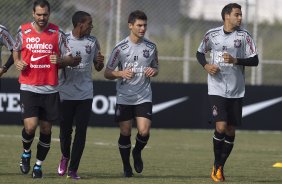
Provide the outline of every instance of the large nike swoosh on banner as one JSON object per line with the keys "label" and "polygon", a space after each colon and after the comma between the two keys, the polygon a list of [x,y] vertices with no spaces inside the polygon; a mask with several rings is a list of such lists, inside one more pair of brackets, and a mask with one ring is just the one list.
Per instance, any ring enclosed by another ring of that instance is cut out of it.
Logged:
{"label": "large nike swoosh on banner", "polygon": [[178,99],[172,100],[165,102],[159,104],[153,105],[153,113],[157,113],[170,107],[182,102],[186,101],[189,97],[183,97]]}
{"label": "large nike swoosh on banner", "polygon": [[244,117],[254,113],[258,111],[273,105],[278,103],[282,101],[282,97],[278,97],[280,98],[277,98],[269,100],[264,101],[249,105],[243,107],[242,117]]}
{"label": "large nike swoosh on banner", "polygon": [[33,55],[32,55],[31,59],[32,63],[34,61],[36,61],[47,56],[49,55],[45,55],[38,57],[33,57]]}

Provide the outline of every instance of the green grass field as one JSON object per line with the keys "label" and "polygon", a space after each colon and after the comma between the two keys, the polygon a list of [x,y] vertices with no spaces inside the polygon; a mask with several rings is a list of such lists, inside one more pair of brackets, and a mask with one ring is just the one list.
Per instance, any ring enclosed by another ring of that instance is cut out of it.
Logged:
{"label": "green grass field", "polygon": [[[0,126],[0,146],[1,150],[0,159],[0,183],[11,183],[15,184],[30,183],[50,183],[54,184],[65,183],[128,184],[191,184],[204,184],[213,183],[209,177],[213,160],[212,145],[211,143],[213,130],[174,130],[152,129],[149,143],[143,152],[144,170],[142,174],[137,174],[132,178],[123,178],[121,162],[117,146],[117,141],[119,134],[118,128],[88,128],[87,142],[78,172],[82,179],[78,181],[73,181],[64,177],[59,177],[56,172],[58,163],[61,155],[60,153],[58,135],[58,127],[53,128],[53,137],[50,151],[43,165],[43,170],[44,178],[35,180],[31,178],[31,174],[25,175],[21,174],[19,168],[19,159],[22,151],[21,144],[21,126]],[[226,183],[247,184],[261,183],[282,184],[282,168],[273,168],[272,165],[276,162],[282,162],[282,148],[281,144],[282,136],[282,132],[273,132],[239,131],[237,135],[234,149],[225,167]],[[33,165],[35,160],[37,139],[35,139],[32,147],[33,155],[31,164]],[[134,138],[137,130],[133,130],[132,143],[135,143]]]}

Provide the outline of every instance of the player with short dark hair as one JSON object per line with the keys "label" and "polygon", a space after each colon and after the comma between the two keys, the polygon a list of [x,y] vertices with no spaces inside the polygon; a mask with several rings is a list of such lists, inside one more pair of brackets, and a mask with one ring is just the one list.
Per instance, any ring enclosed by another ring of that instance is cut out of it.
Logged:
{"label": "player with short dark hair", "polygon": [[[223,168],[227,159],[231,152],[234,144],[236,126],[240,126],[242,119],[242,105],[245,92],[245,87],[244,66],[257,66],[259,61],[256,46],[250,34],[246,30],[241,28],[242,14],[240,5],[235,3],[230,3],[224,7],[221,13],[224,25],[210,30],[206,33],[198,49],[197,56],[198,61],[208,73],[208,92],[211,108],[212,120],[216,125],[213,137],[213,146],[215,159],[211,177],[215,182],[224,181],[225,179],[223,172]],[[205,56],[206,52],[211,52],[211,61],[207,63]]]}
{"label": "player with short dark hair", "polygon": [[[133,175],[132,169],[130,163],[131,141],[131,135],[132,123],[135,119],[137,126],[138,132],[136,136],[136,143],[132,153],[134,161],[134,168],[137,173],[141,173],[143,169],[143,162],[141,156],[141,152],[149,140],[149,134],[152,118],[152,94],[150,78],[155,77],[158,73],[158,58],[156,45],[144,37],[147,27],[147,17],[144,12],[137,10],[129,14],[128,25],[130,31],[130,35],[119,43],[114,48],[109,60],[104,74],[105,78],[112,80],[117,79],[117,83],[116,87],[117,93],[117,99],[115,113],[115,121],[119,123],[120,129],[120,136],[118,142],[119,149],[123,164],[124,177],[132,177]],[[118,67],[117,72],[115,69]]]}
{"label": "player with short dark hair", "polygon": [[[13,56],[12,54],[14,42],[14,40],[13,38],[6,27],[2,25],[0,25],[0,78],[4,73],[8,72],[7,71],[14,62]],[[4,45],[10,52],[11,50],[11,54],[8,59],[6,63],[2,66],[2,58],[1,56],[2,48]]]}
{"label": "player with short dark hair", "polygon": [[[91,113],[93,97],[93,83],[92,74],[93,70],[92,63],[97,71],[101,71],[104,66],[104,56],[100,54],[100,45],[96,37],[90,35],[91,31],[93,27],[91,15],[89,13],[82,11],[76,11],[72,18],[73,26],[73,30],[67,34],[67,43],[71,49],[72,54],[81,57],[82,59],[79,65],[75,67],[65,67],[60,76],[58,90],[60,94],[61,104],[62,119],[60,122],[60,142],[62,155],[58,170],[58,175],[63,176],[68,171],[67,178],[80,179],[77,172],[85,145],[87,128]],[[72,126],[74,122],[76,127],[73,143],[71,150],[72,134],[73,131]],[[69,160],[70,161],[69,168],[68,166]]]}
{"label": "player with short dark hair", "polygon": [[24,24],[19,27],[16,38],[16,42],[13,49],[13,55],[16,67],[21,72],[19,77],[20,87],[20,100],[22,111],[22,117],[24,126],[22,133],[23,153],[21,157],[20,167],[22,174],[26,174],[30,171],[31,146],[34,139],[36,130],[38,125],[40,126],[40,131],[39,140],[37,147],[36,162],[33,167],[32,176],[34,178],[42,178],[42,163],[45,159],[50,148],[52,123],[59,118],[59,102],[60,104],[59,94],[55,88],[58,83],[58,68],[70,65],[75,66],[79,64],[81,57],[72,57],[69,49],[66,44],[65,35],[57,25],[48,22],[50,14],[50,6],[48,1],[44,0],[35,0],[33,8],[33,22]]}

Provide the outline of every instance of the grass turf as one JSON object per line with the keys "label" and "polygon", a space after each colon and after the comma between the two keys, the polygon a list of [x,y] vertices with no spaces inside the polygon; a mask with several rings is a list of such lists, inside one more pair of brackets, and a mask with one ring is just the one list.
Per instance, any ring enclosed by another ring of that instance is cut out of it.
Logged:
{"label": "grass turf", "polygon": [[[59,128],[54,125],[53,130],[51,148],[47,157],[43,164],[43,179],[31,179],[31,172],[27,175],[21,175],[19,168],[19,160],[22,151],[21,136],[21,126],[0,126],[0,146],[1,150],[0,159],[0,183],[11,183],[15,184],[30,183],[50,183],[54,184],[65,183],[122,184],[181,184],[202,184],[213,183],[210,178],[211,167],[213,162],[212,141],[213,130],[200,130],[152,129],[149,143],[142,154],[144,162],[144,169],[141,175],[134,172],[134,178],[123,178],[121,161],[117,146],[117,141],[119,134],[119,128],[98,128],[92,127],[88,129],[86,146],[83,155],[78,172],[82,179],[78,181],[74,181],[57,175],[57,167],[61,156],[59,145]],[[282,168],[273,168],[272,165],[276,162],[282,162],[281,132],[238,131],[236,137],[234,149],[225,166],[225,171],[226,183],[250,184],[261,183],[282,184]],[[35,163],[36,147],[38,139],[35,139],[32,148],[32,156],[31,165]],[[133,129],[132,136],[132,145],[135,141],[136,129]]]}

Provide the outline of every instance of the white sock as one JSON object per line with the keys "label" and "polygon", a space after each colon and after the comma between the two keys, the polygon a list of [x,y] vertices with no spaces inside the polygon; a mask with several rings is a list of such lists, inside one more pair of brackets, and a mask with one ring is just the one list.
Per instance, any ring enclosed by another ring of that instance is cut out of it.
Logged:
{"label": "white sock", "polygon": [[25,148],[24,151],[26,153],[28,153],[32,150],[30,149],[26,150]]}
{"label": "white sock", "polygon": [[37,160],[36,162],[36,166],[37,165],[41,166],[43,161]]}

